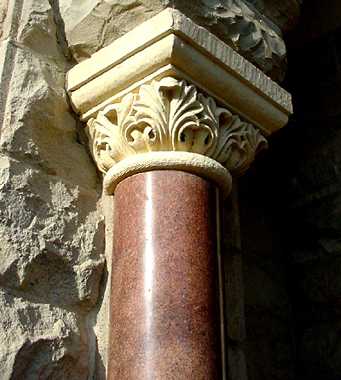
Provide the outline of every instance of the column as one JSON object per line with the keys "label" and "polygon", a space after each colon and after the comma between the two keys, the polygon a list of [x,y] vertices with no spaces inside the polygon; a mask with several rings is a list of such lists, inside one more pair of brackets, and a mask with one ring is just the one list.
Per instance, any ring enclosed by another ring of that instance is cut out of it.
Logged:
{"label": "column", "polygon": [[215,199],[217,188],[225,198],[231,191],[233,177],[241,176],[250,166],[258,152],[267,147],[266,136],[285,125],[291,112],[291,96],[220,40],[176,11],[168,9],[95,54],[88,60],[77,65],[68,73],[67,88],[72,106],[86,124],[91,154],[98,168],[103,174],[103,185],[106,192],[115,196],[110,313],[108,324],[109,338],[108,357],[108,380],[116,380],[213,380],[222,379],[222,361],[217,242]]}
{"label": "column", "polygon": [[119,184],[115,192],[115,215],[113,265],[111,291],[111,333],[109,350],[110,360],[108,379],[221,379],[221,359],[217,264],[216,259],[215,198],[215,186],[206,180],[186,172],[164,170],[138,174],[126,179]]}

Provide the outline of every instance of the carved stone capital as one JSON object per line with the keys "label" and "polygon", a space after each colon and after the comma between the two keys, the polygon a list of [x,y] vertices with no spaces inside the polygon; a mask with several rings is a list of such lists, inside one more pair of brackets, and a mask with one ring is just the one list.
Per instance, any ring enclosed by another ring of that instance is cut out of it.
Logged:
{"label": "carved stone capital", "polygon": [[[167,10],[108,47],[97,53],[90,59],[76,66],[68,75],[67,88],[74,108],[86,122],[92,155],[99,169],[106,175],[104,185],[111,194],[119,181],[138,172],[159,169],[173,169],[189,171],[205,177],[215,182],[228,194],[231,187],[231,175],[239,176],[247,170],[258,151],[267,146],[266,136],[284,125],[291,111],[290,95],[221,41],[176,11]],[[169,26],[170,17],[173,25]]]}
{"label": "carved stone capital", "polygon": [[[106,173],[118,163],[132,156],[150,152],[163,152],[166,161],[171,158],[170,152],[185,152],[205,156],[218,162],[234,175],[240,175],[249,167],[258,151],[267,146],[266,140],[257,129],[249,123],[241,121],[239,116],[232,114],[228,109],[218,106],[213,98],[200,93],[195,86],[171,77],[166,77],[159,80],[155,80],[150,84],[141,85],[137,93],[126,94],[120,102],[108,105],[96,117],[89,120],[87,125],[92,155],[100,171]],[[208,165],[206,169],[202,166],[201,171],[204,176],[209,177],[212,168]],[[160,169],[164,168],[163,161],[159,162]],[[135,162],[129,170],[135,170]],[[173,155],[175,163],[179,156]],[[188,154],[187,159],[192,159]]]}

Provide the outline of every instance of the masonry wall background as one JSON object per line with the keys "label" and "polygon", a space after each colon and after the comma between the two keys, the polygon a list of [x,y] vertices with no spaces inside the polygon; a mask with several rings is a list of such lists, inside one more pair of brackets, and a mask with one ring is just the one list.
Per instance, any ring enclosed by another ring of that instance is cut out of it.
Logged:
{"label": "masonry wall background", "polygon": [[69,108],[63,87],[65,73],[70,64],[65,56],[56,23],[57,17],[48,1],[1,1],[0,77],[1,81],[0,122],[0,331],[0,379],[80,379],[91,378],[95,372],[97,346],[94,328],[96,321],[96,310],[104,265],[104,226],[100,198],[101,193],[100,182],[93,164],[85,148],[81,143],[76,120]]}
{"label": "masonry wall background", "polygon": [[105,241],[105,228],[110,229],[112,199],[102,197],[101,180],[89,156],[82,128],[69,106],[64,90],[64,74],[70,67],[168,6],[176,7],[219,36],[276,80],[283,80],[287,65],[286,50],[280,31],[285,32],[289,49],[289,73],[284,84],[294,94],[296,113],[292,123],[270,141],[270,151],[263,155],[248,175],[239,181],[232,198],[223,205],[223,254],[225,273],[229,380],[283,380],[296,379],[339,380],[341,376],[340,300],[340,135],[339,131],[340,103],[340,36],[337,0],[318,6],[318,1],[306,2],[298,29],[290,33],[297,23],[300,1],[223,0],[171,1],[153,0],[88,0],[80,3],[74,0],[6,0],[0,4],[0,340],[0,379],[7,379],[65,379],[105,379],[107,277],[109,268],[111,241]]}

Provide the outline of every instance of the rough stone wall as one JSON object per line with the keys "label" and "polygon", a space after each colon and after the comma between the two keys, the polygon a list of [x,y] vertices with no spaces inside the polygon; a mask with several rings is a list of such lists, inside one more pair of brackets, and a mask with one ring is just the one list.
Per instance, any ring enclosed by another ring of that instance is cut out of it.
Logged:
{"label": "rough stone wall", "polygon": [[[180,1],[141,0],[5,0],[0,6],[0,281],[0,379],[105,379],[108,293],[107,281],[110,264],[104,260],[105,248],[110,254],[111,242],[105,240],[105,228],[111,232],[111,213],[112,199],[101,197],[101,181],[86,149],[82,129],[69,107],[64,90],[65,72],[72,66],[161,10],[166,6],[175,6],[212,31],[276,79],[283,77],[286,50],[279,30],[273,22],[286,29],[296,21],[296,0],[281,1],[277,12],[267,10],[265,18],[259,12],[268,9],[268,1],[214,0]],[[265,309],[271,309],[262,293],[248,294],[254,283],[263,287],[263,274],[256,275],[253,265],[246,264],[246,299],[247,332],[250,339],[245,341],[244,297],[242,267],[243,248],[240,242],[236,193],[233,201],[224,206],[225,219],[224,224],[224,257],[228,346],[227,351],[230,380],[243,380],[247,378],[246,361],[253,379],[291,379],[274,375],[271,368],[253,377],[252,365],[270,353],[272,340],[267,339],[262,355],[254,357],[254,361],[245,358],[245,351],[251,359],[258,351],[257,340],[269,336],[265,330],[262,336],[254,337],[260,326],[251,325]],[[282,295],[282,282],[272,291],[268,282],[266,292],[275,306],[278,302],[278,294]],[[273,340],[277,339],[277,327],[273,327]],[[248,307],[259,299],[260,306]],[[104,208],[107,214],[104,228]],[[281,369],[287,364],[285,356]],[[278,310],[283,310],[280,300]],[[281,326],[287,322],[286,315]]]}
{"label": "rough stone wall", "polygon": [[64,90],[64,75],[69,66],[57,37],[56,15],[47,0],[9,0],[1,3],[0,20],[0,89],[0,289],[0,379],[72,379],[76,380],[93,378],[95,370],[96,342],[93,326],[95,322],[94,313],[96,309],[104,263],[104,225],[100,210],[100,198],[101,190],[96,171],[86,150],[79,140],[76,120],[70,112]]}
{"label": "rough stone wall", "polygon": [[[288,29],[296,22],[299,10],[296,0],[287,0],[280,2],[275,7],[274,4],[264,17],[264,10],[268,6],[262,1],[224,0],[196,0],[192,1],[172,0],[88,0],[81,3],[76,0],[60,0],[60,12],[65,25],[66,36],[70,50],[75,60],[80,61],[88,57],[94,52],[107,45],[137,25],[158,13],[166,7],[175,7],[201,25],[207,28],[275,79],[279,80],[283,79],[286,66],[286,48],[282,36],[280,26]],[[269,14],[273,16],[273,22],[268,18]]]}

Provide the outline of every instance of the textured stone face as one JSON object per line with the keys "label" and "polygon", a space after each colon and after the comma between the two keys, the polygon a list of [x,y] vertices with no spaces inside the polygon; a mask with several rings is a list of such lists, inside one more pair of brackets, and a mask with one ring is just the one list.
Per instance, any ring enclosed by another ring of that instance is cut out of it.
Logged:
{"label": "textured stone face", "polygon": [[[105,355],[97,355],[97,344],[102,354],[105,350],[105,326],[106,316],[104,307],[98,315],[100,289],[105,263],[103,256],[104,228],[100,199],[101,189],[95,167],[80,140],[82,133],[77,133],[78,125],[68,105],[64,89],[65,72],[72,66],[68,58],[80,61],[169,5],[177,7],[200,24],[208,28],[268,73],[279,79],[285,59],[285,48],[278,30],[240,0],[212,1],[110,0],[88,0],[84,1],[60,0],[20,0],[11,2],[2,1],[0,7],[0,257],[0,379],[65,379],[78,380],[104,377]],[[101,320],[99,325],[95,324],[96,318]]]}
{"label": "textured stone face", "polygon": [[283,32],[287,31],[293,28],[297,23],[300,11],[300,6],[304,0],[246,0],[246,2],[251,4],[256,7],[259,11],[264,14],[279,27],[280,27]]}
{"label": "textured stone face", "polygon": [[104,231],[99,202],[100,190],[95,169],[85,149],[80,143],[77,136],[76,122],[69,110],[64,89],[64,74],[68,65],[57,42],[54,15],[48,1],[18,1],[5,12],[3,38],[0,42],[0,84],[2,96],[0,100],[0,318],[0,379],[86,379],[92,376],[95,351],[93,330],[89,321],[90,313],[97,303],[99,288],[104,262],[103,255]]}
{"label": "textured stone face", "polygon": [[285,44],[282,38],[281,30],[273,23],[269,21],[265,16],[254,7],[250,7],[249,2],[242,0],[202,0],[192,1],[174,0],[175,7],[179,9],[200,24],[210,30],[221,39],[230,45],[242,55],[260,68],[275,80],[282,80],[286,67],[286,49]]}
{"label": "textured stone face", "polygon": [[5,20],[6,16],[7,8],[8,4],[7,1],[3,1],[0,5],[0,38],[2,37],[3,33],[3,24]]}
{"label": "textured stone face", "polygon": [[[298,15],[299,7],[294,0],[274,4],[268,9],[267,4],[257,1],[255,6],[241,0],[198,0],[194,1],[174,0],[127,0],[123,1],[113,0],[86,0],[80,5],[78,1],[72,0],[61,0],[59,4],[61,16],[65,25],[66,38],[74,59],[81,61],[135,27],[139,24],[155,15],[168,6],[178,9],[199,24],[207,28],[275,79],[281,79],[285,71],[286,59],[286,49],[281,34],[280,28],[275,25],[277,21],[279,26],[288,29],[295,21]],[[267,17],[261,16],[267,8]],[[269,15],[273,16],[273,22],[268,20]]]}
{"label": "textured stone face", "polygon": [[165,7],[166,2],[162,0],[144,0],[140,1],[134,0],[89,0],[82,2],[71,0],[61,0],[59,3],[61,16],[65,25],[65,31],[68,44],[73,58],[77,61],[83,60],[100,49],[126,33],[147,19],[160,12]]}

